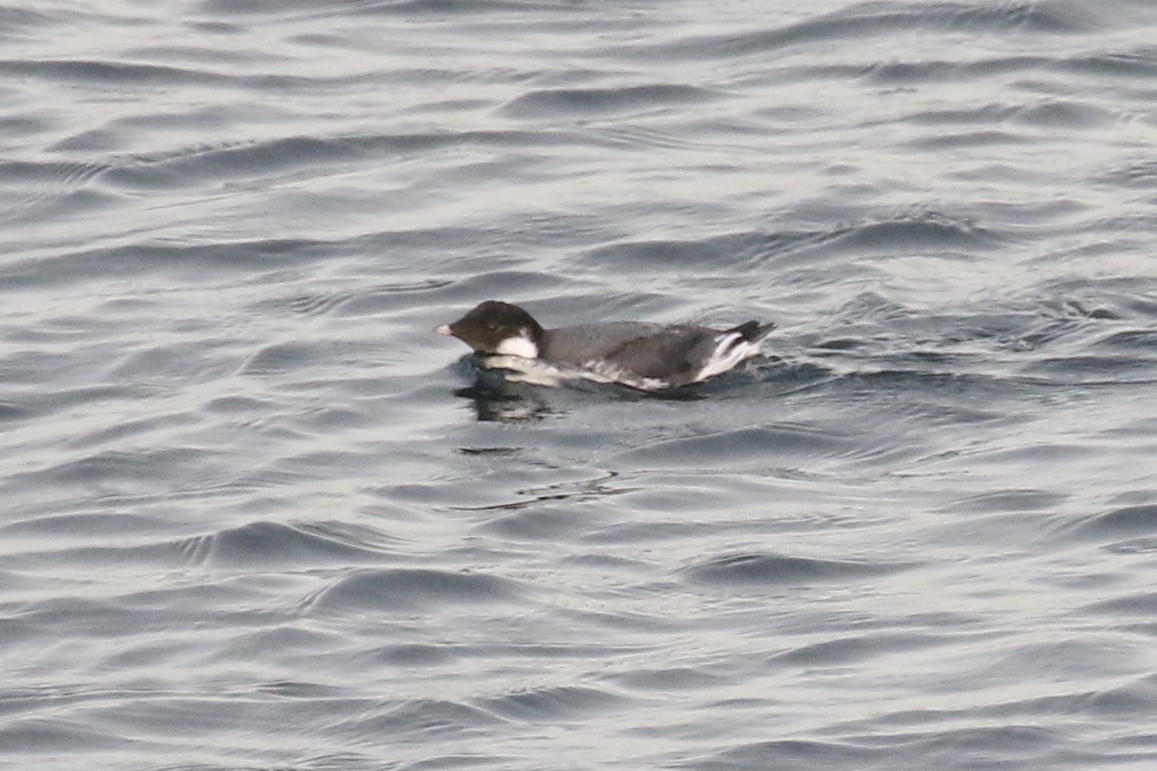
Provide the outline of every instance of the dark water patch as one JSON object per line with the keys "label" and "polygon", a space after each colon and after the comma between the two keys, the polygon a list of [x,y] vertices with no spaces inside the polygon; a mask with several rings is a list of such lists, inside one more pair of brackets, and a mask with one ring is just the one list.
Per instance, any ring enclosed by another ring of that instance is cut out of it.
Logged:
{"label": "dark water patch", "polygon": [[109,170],[111,166],[106,163],[74,161],[70,162],[58,161],[2,161],[0,165],[0,174],[7,183],[23,187],[56,189],[80,187],[99,175]]}
{"label": "dark water patch", "polygon": [[[314,683],[289,680],[282,680],[258,685],[256,689],[258,693],[266,694],[293,699],[324,699],[339,696],[342,692],[341,688]],[[253,655],[259,650],[269,650],[268,646],[255,646],[241,646],[248,655]]]}
{"label": "dark water patch", "polygon": [[[902,746],[895,751],[902,752],[905,759],[913,759],[930,767],[952,767],[997,769],[1031,762],[1035,759],[1045,761],[1052,767],[1061,767],[1067,737],[1058,730],[1039,726],[1012,723],[998,726],[957,727],[939,726],[925,733],[895,737]],[[968,757],[968,765],[961,766],[958,761],[963,757]]]}
{"label": "dark water patch", "polygon": [[53,14],[42,13],[36,10],[6,5],[0,7],[0,40],[21,40],[27,38],[34,31],[40,31],[59,25],[62,21],[59,9]]}
{"label": "dark water patch", "polygon": [[[250,0],[200,0],[195,7],[195,16],[224,16],[231,17],[257,15],[266,17],[285,16],[296,16],[308,11],[311,16],[322,11],[331,12],[339,7],[348,7],[349,3],[339,3],[328,0],[313,3],[309,0]],[[376,5],[382,0],[370,0]]]}
{"label": "dark water patch", "polygon": [[227,18],[257,16],[269,21],[276,19],[320,19],[331,16],[343,17],[358,16],[418,16],[451,17],[480,15],[490,13],[533,12],[537,15],[552,12],[562,12],[564,8],[527,0],[522,1],[512,0],[360,0],[354,3],[331,0],[316,2],[312,0],[201,0],[197,7],[198,15],[219,16]]}
{"label": "dark water patch", "polygon": [[0,177],[12,183],[11,192],[0,218],[0,222],[19,223],[39,223],[47,216],[62,218],[81,215],[116,206],[121,202],[114,196],[100,190],[88,189],[88,186],[111,168],[108,164],[96,162],[32,161],[0,161]]}
{"label": "dark water patch", "polygon": [[753,769],[773,769],[788,771],[795,769],[844,768],[866,768],[868,763],[891,765],[887,762],[888,754],[886,749],[828,740],[783,739],[747,743],[712,753],[703,757],[676,763],[672,768],[702,771],[749,771]]}
{"label": "dark water patch", "polygon": [[513,13],[523,14],[532,13],[537,17],[552,14],[572,13],[576,8],[565,4],[559,5],[531,0],[392,0],[385,2],[370,2],[354,12],[361,15],[374,15],[383,14],[409,16],[461,17],[496,13],[504,16]]}
{"label": "dark water patch", "polygon": [[[449,769],[494,768],[515,768],[525,760],[525,756],[514,754],[493,754],[481,752],[466,752],[460,753],[450,752],[426,759],[404,764],[398,766],[398,771],[445,771]],[[375,771],[381,767],[376,763],[367,770]],[[429,0],[415,0],[415,4],[424,4]],[[444,1],[436,0],[434,4]],[[489,5],[485,2],[480,5]]]}
{"label": "dark water patch", "polygon": [[1059,307],[1067,309],[1074,314],[1100,320],[1124,320],[1157,319],[1157,280],[1143,273],[1132,272],[1110,277],[1097,276],[1085,279],[1064,278],[1045,281],[1033,291],[1034,297],[1043,297],[1055,302],[1064,302]]}
{"label": "dark water patch", "polygon": [[62,717],[28,717],[9,725],[0,727],[0,744],[6,753],[22,752],[32,756],[50,756],[57,753],[74,753],[101,750],[115,753],[119,749],[127,748],[136,744],[136,740],[110,733],[104,727]]}
{"label": "dark water patch", "polygon": [[941,634],[880,633],[863,636],[849,636],[800,646],[769,657],[768,662],[771,666],[784,665],[812,668],[823,667],[841,667],[882,656],[902,655],[913,650],[949,645],[953,640]]}
{"label": "dark water patch", "polygon": [[[921,136],[917,138],[904,141],[903,146],[914,149],[935,152],[941,152],[960,149],[1006,145],[1027,145],[1032,143],[1031,139],[1000,129],[983,129],[970,131]],[[1022,180],[1027,172],[1018,168],[994,166],[990,167],[988,176],[994,176],[998,179],[1007,179],[1011,174]]]}
{"label": "dark water patch", "polygon": [[0,59],[0,75],[7,75],[13,78],[36,78],[55,84],[64,84],[80,87],[110,87],[139,92],[180,87],[197,87],[217,89],[232,89],[244,93],[274,91],[310,91],[329,90],[356,83],[357,79],[335,79],[277,74],[229,74],[205,68],[181,67],[165,65],[96,60],[43,58],[34,60]]}
{"label": "dark water patch", "polygon": [[[518,490],[521,500],[494,505],[464,506],[454,507],[459,510],[483,512],[488,511],[500,512],[505,511],[516,511],[529,508],[539,511],[544,510],[543,506],[560,501],[575,502],[600,501],[611,496],[632,492],[635,488],[619,487],[611,483],[618,475],[612,474],[606,477],[561,482],[543,487],[522,488]],[[488,526],[502,527],[501,522],[492,521]]]}
{"label": "dark water patch", "polygon": [[[1150,708],[1157,702],[1157,694],[1148,680],[1129,682],[1115,687],[1073,691],[1054,695],[998,702],[986,705],[976,712],[985,719],[1007,720],[1030,715],[1070,719],[1074,716],[1095,716],[1099,719],[1112,720]],[[960,719],[963,711],[943,711],[936,716],[942,719]],[[922,722],[919,716],[906,716],[896,722],[912,724]]]}
{"label": "dark water patch", "polygon": [[405,667],[416,667],[441,666],[457,660],[461,658],[461,654],[454,646],[446,644],[420,643],[398,644],[388,644],[372,651],[372,659],[388,666]]}
{"label": "dark water patch", "polygon": [[1073,538],[1087,542],[1112,543],[1124,537],[1148,536],[1157,534],[1157,504],[1145,504],[1118,508],[1081,518],[1063,525],[1062,531]]}
{"label": "dark water patch", "polygon": [[1063,493],[1029,489],[1025,490],[1012,489],[988,492],[970,496],[953,502],[941,508],[945,512],[990,514],[995,513],[1040,511],[1057,508],[1070,497]]}
{"label": "dark water patch", "polygon": [[[505,130],[466,131],[434,130],[426,133],[354,134],[334,136],[293,136],[247,141],[233,141],[207,146],[198,145],[160,153],[144,154],[118,158],[101,176],[108,184],[130,191],[178,190],[228,180],[250,180],[266,176],[305,172],[313,168],[359,167],[371,161],[390,162],[427,157],[453,147],[472,147],[511,151],[537,147],[569,146],[592,147],[607,144],[605,139],[571,131],[537,132]],[[487,168],[484,177],[491,178],[494,172]]]}
{"label": "dark water patch", "polygon": [[146,61],[153,62],[160,60],[165,61],[204,63],[213,64],[219,66],[225,63],[233,63],[252,69],[261,64],[274,62],[276,59],[256,49],[247,48],[226,50],[216,45],[199,46],[195,45],[157,44],[129,48],[119,54],[126,60]]}
{"label": "dark water patch", "polygon": [[770,553],[745,553],[719,557],[685,568],[680,571],[693,581],[720,586],[795,585],[841,582],[883,577],[915,567],[911,564],[806,558]]}
{"label": "dark water patch", "polygon": [[95,510],[77,514],[50,514],[36,513],[24,518],[17,518],[0,526],[0,533],[5,533],[14,538],[22,536],[53,535],[61,546],[70,539],[83,540],[90,543],[104,538],[116,540],[129,536],[140,538],[165,532],[171,526],[165,519],[150,515]]}
{"label": "dark water patch", "polygon": [[1139,617],[1146,620],[1157,617],[1157,592],[1136,592],[1089,604],[1079,609],[1079,615],[1090,615],[1112,619],[1119,623],[1123,617]]}
{"label": "dark water patch", "polygon": [[[938,107],[906,115],[903,122],[919,126],[945,127],[960,126],[980,126],[989,127],[1002,122],[1015,112],[1016,107],[996,102],[973,107]],[[1016,169],[1022,173],[1023,169]]]}
{"label": "dark water patch", "polygon": [[50,633],[58,639],[113,639],[152,634],[169,628],[173,620],[168,614],[156,613],[157,608],[135,603],[131,606],[124,602],[81,598],[68,596],[64,591],[54,597],[31,604],[22,610],[19,618],[46,633]]}
{"label": "dark water patch", "polygon": [[924,252],[929,249],[942,251],[967,252],[985,251],[1005,240],[996,233],[967,220],[932,211],[918,211],[909,213],[902,213],[892,219],[864,223],[850,228],[825,241],[817,250],[826,255],[840,253],[899,255]]}
{"label": "dark water patch", "polygon": [[507,721],[489,710],[461,702],[434,698],[416,698],[392,702],[367,714],[343,720],[338,726],[339,731],[361,737],[366,736],[391,737],[395,741],[406,738],[412,741],[422,738],[440,737],[449,734],[459,738],[471,737],[479,741],[484,729]]}
{"label": "dark water patch", "polygon": [[336,564],[346,566],[381,563],[388,556],[376,548],[369,548],[343,529],[336,529],[327,523],[287,524],[266,521],[250,523],[237,528],[222,531],[205,537],[205,543],[196,547],[195,551],[204,554],[203,563],[220,567],[271,570],[287,567],[310,567]]}
{"label": "dark water patch", "polygon": [[[287,623],[275,623],[267,627],[232,635],[228,643],[214,656],[218,662],[228,662],[243,659],[265,660],[270,663],[286,661],[295,664],[303,657],[313,657],[329,651],[344,650],[349,641],[333,630],[309,629]],[[344,691],[343,687],[295,681],[283,681],[259,685],[259,692],[301,700],[338,698]]]}
{"label": "dark water patch", "polygon": [[192,148],[160,157],[139,157],[122,163],[104,175],[108,183],[127,190],[168,190],[225,179],[252,179],[257,176],[297,171],[317,165],[331,166],[358,158],[357,145],[346,140],[297,136],[220,147]]}
{"label": "dark water patch", "polygon": [[[749,361],[742,367],[721,376],[687,388],[685,392],[689,397],[715,400],[728,398],[747,399],[757,394],[763,398],[780,398],[809,391],[835,381],[838,377],[832,370],[813,362],[793,360],[790,353],[786,352],[783,360],[773,356]],[[777,346],[774,339],[769,346]]]}
{"label": "dark water patch", "polygon": [[[370,287],[342,306],[340,316],[359,316],[386,312],[401,313],[409,309],[426,309],[446,307],[444,322],[453,321],[479,302],[488,299],[499,299],[525,305],[534,313],[533,303],[527,303],[523,298],[550,293],[571,284],[559,275],[540,271],[507,270],[496,266],[491,272],[454,279],[421,279],[405,282],[394,282]],[[545,315],[542,319],[544,325],[555,326]]]}
{"label": "dark water patch", "polygon": [[1145,384],[1157,382],[1157,376],[1152,359],[1140,359],[1132,355],[1099,355],[1089,354],[1058,357],[1049,357],[1038,359],[1026,364],[1021,371],[1030,376],[1046,378],[1047,382],[1089,386],[1099,385],[1120,386],[1127,384]]}
{"label": "dark water patch", "polygon": [[777,233],[738,233],[686,241],[666,240],[619,243],[613,245],[597,247],[581,255],[578,261],[583,267],[600,271],[612,270],[634,274],[653,274],[657,271],[679,273],[691,270],[706,272],[751,269],[780,257],[829,240],[834,236],[823,232],[796,231]]}
{"label": "dark water patch", "polygon": [[1157,536],[1147,536],[1117,542],[1105,547],[1106,551],[1120,555],[1139,555],[1152,554],[1157,552]]}
{"label": "dark water patch", "polygon": [[688,691],[720,687],[728,683],[728,679],[694,667],[669,667],[665,668],[642,668],[614,677],[615,682],[625,688],[647,692],[671,692]]}
{"label": "dark water patch", "polygon": [[1149,47],[1137,49],[1130,53],[1100,53],[1082,56],[1076,56],[1065,58],[1057,63],[1058,68],[1065,71],[1094,76],[1102,83],[1106,77],[1124,77],[1138,79],[1150,84],[1157,73],[1157,50]]}
{"label": "dark water patch", "polygon": [[1130,329],[1111,333],[1100,339],[1094,344],[1094,348],[1105,348],[1145,355],[1147,363],[1152,364],[1154,355],[1157,355],[1157,329]]}
{"label": "dark water patch", "polygon": [[555,542],[559,540],[572,540],[596,524],[589,519],[591,513],[580,508],[570,507],[556,509],[537,507],[531,510],[519,511],[487,522],[479,530],[509,539]]}
{"label": "dark water patch", "polygon": [[203,409],[211,413],[225,415],[252,414],[263,414],[269,411],[271,407],[271,401],[244,395],[230,395],[215,398],[204,405]]}
{"label": "dark water patch", "polygon": [[650,112],[670,106],[691,103],[701,104],[720,98],[721,94],[704,88],[669,84],[650,84],[652,85],[597,89],[548,89],[532,91],[517,98],[504,107],[505,112],[515,117],[556,119],[563,116],[578,115],[633,115]]}
{"label": "dark water patch", "polygon": [[14,475],[11,479],[19,483],[36,484],[76,485],[104,490],[130,488],[139,489],[164,489],[167,482],[166,471],[180,468],[199,467],[201,462],[214,454],[208,450],[199,448],[163,446],[156,448],[143,448],[131,451],[107,450],[72,460],[63,461],[42,470]]}
{"label": "dark water patch", "polygon": [[36,61],[18,60],[0,60],[0,72],[15,77],[37,77],[56,82],[67,82],[75,84],[86,84],[123,85],[141,87],[170,87],[178,85],[198,84],[220,86],[231,81],[230,77],[208,72],[160,65],[76,59],[41,59]]}
{"label": "dark water patch", "polygon": [[[192,342],[176,342],[148,347],[122,355],[112,362],[106,376],[109,380],[122,382],[153,383],[159,387],[172,386],[177,383],[188,384],[212,380],[235,371],[242,352],[222,349],[233,345],[234,340],[203,339]],[[168,415],[171,420],[178,422],[189,419],[178,414]],[[157,416],[149,420],[156,421],[162,417]]]}
{"label": "dark water patch", "polygon": [[480,422],[510,423],[514,424],[543,420],[561,411],[545,399],[506,384],[500,374],[474,369],[470,372],[476,381],[473,386],[454,390],[453,395],[458,398],[468,400],[476,420]]}
{"label": "dark water patch", "polygon": [[[0,652],[18,654],[23,651],[29,642],[36,646],[42,640],[43,630],[34,622],[28,622],[9,613],[7,607],[1,606],[5,611],[5,615],[0,618]],[[27,586],[24,576],[17,576],[7,571],[0,571],[0,589],[9,597],[16,597],[20,593],[29,589],[38,590],[39,586]],[[0,717],[14,711],[15,701],[10,692],[0,689]]]}
{"label": "dark water patch", "polygon": [[0,115],[0,149],[6,152],[14,150],[19,146],[20,142],[30,137],[34,138],[47,132],[52,128],[52,122],[42,117],[26,115],[14,116],[6,116]]}
{"label": "dark water patch", "polygon": [[[972,62],[925,60],[914,62],[885,61],[870,65],[863,77],[870,83],[881,85],[904,85],[943,81],[957,83],[975,79],[991,79],[1016,73],[1036,70],[1048,65],[1055,60],[1039,56],[1011,56]],[[967,114],[957,110],[951,110],[959,115]],[[991,112],[985,109],[991,119]]]}
{"label": "dark water patch", "polygon": [[19,421],[27,419],[29,415],[28,410],[23,406],[13,401],[0,400],[0,422]]}
{"label": "dark water patch", "polygon": [[478,572],[455,572],[444,570],[412,568],[395,568],[360,571],[339,579],[323,590],[309,602],[314,611],[352,610],[363,609],[384,611],[429,609],[445,604],[510,602],[523,593],[515,582]]}
{"label": "dark water patch", "polygon": [[802,425],[779,425],[773,426],[742,428],[703,435],[655,442],[643,447],[619,453],[616,457],[618,462],[646,468],[695,468],[714,467],[719,464],[734,466],[741,462],[775,465],[786,460],[793,461],[811,457],[829,457],[842,454],[850,449],[850,438],[831,431]]}
{"label": "dark water patch", "polygon": [[138,280],[143,276],[159,273],[178,277],[184,281],[201,282],[221,280],[222,273],[271,271],[326,257],[332,247],[326,242],[291,239],[259,239],[245,242],[183,245],[165,244],[141,244],[76,251],[45,257],[10,260],[0,268],[0,287],[9,290],[27,288],[57,288],[71,284],[107,280]]}
{"label": "dark water patch", "polygon": [[1039,128],[1058,128],[1070,130],[1079,129],[1099,129],[1114,125],[1120,117],[1112,111],[1089,104],[1070,100],[1054,100],[1045,103],[1019,108],[1009,117],[1012,122]]}
{"label": "dark water patch", "polygon": [[309,316],[323,315],[346,303],[356,296],[352,291],[340,291],[305,293],[289,298],[286,302],[290,310],[298,314]]}
{"label": "dark water patch", "polygon": [[1038,35],[1074,34],[1103,26],[1104,22],[1099,15],[1077,12],[1076,7],[1059,3],[1039,4],[1025,2],[978,6],[944,2],[918,5],[905,4],[855,5],[833,13],[788,24],[772,29],[684,37],[678,41],[633,47],[622,52],[641,57],[649,56],[684,60],[705,59],[733,60],[742,57],[784,53],[803,46],[828,44],[846,46],[866,38],[886,38],[897,36],[952,34],[995,34],[1008,33]]}
{"label": "dark water patch", "polygon": [[1157,188],[1157,160],[1146,159],[1131,161],[1121,166],[1109,169],[1096,177],[1096,181],[1103,185],[1151,192]]}
{"label": "dark water patch", "polygon": [[240,369],[239,374],[253,376],[267,376],[299,371],[322,360],[328,360],[333,355],[330,346],[318,343],[285,342],[268,345],[250,357]]}
{"label": "dark water patch", "polygon": [[556,686],[520,691],[477,702],[481,708],[505,718],[535,724],[572,721],[589,717],[591,713],[603,712],[628,706],[631,700],[603,689],[575,686]]}

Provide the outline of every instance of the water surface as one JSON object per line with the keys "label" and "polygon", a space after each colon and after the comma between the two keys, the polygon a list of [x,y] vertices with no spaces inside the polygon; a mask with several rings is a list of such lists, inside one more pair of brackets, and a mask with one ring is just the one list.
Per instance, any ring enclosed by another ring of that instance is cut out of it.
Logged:
{"label": "water surface", "polygon": [[[1006,2],[814,2],[801,9],[701,2],[133,2],[0,5],[0,659],[0,763],[17,768],[666,769],[1150,769],[1157,760],[1157,567],[1157,262],[1157,8],[1145,0]],[[762,360],[708,383],[660,396],[586,384],[553,390],[503,383],[431,329],[488,297],[524,303],[548,326],[618,319],[734,325],[753,318],[778,322]]]}

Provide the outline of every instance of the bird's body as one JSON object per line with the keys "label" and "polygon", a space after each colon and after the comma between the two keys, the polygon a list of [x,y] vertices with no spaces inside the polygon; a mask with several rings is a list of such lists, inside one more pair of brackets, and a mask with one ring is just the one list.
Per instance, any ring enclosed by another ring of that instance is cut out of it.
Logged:
{"label": "bird's body", "polygon": [[554,375],[572,375],[603,382],[613,382],[648,391],[665,389],[698,382],[727,371],[746,359],[758,355],[761,341],[776,326],[752,321],[724,331],[695,325],[663,325],[641,322],[613,322],[546,329],[521,307],[498,301],[487,301],[477,306],[456,322],[436,328],[437,332],[459,338],[486,359],[487,366],[513,370],[538,383],[551,378],[546,369],[554,369]]}

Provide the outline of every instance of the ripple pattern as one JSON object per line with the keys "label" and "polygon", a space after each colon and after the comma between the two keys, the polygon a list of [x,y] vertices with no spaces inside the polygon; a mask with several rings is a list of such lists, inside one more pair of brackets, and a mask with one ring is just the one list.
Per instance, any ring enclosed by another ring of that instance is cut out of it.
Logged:
{"label": "ripple pattern", "polygon": [[[1156,766],[1157,553],[1157,272],[1153,267],[1157,170],[1157,5],[1139,0],[1009,2],[603,3],[542,0],[203,0],[182,4],[49,0],[0,9],[0,522],[0,766],[16,768],[584,769],[1150,769]],[[586,383],[551,390],[508,381],[430,330],[489,297],[525,303],[547,326],[627,319],[731,325],[756,317],[778,323],[762,357],[710,382],[659,395]]]}

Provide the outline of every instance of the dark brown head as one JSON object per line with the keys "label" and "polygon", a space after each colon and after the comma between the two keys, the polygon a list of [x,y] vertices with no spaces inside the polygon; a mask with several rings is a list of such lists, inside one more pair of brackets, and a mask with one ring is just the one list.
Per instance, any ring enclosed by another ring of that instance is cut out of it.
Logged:
{"label": "dark brown head", "polygon": [[476,353],[494,355],[508,355],[529,358],[537,358],[541,350],[544,330],[528,312],[513,304],[491,300],[481,303],[455,322],[435,328],[436,333],[457,337],[471,347]]}

